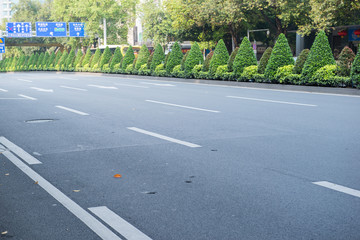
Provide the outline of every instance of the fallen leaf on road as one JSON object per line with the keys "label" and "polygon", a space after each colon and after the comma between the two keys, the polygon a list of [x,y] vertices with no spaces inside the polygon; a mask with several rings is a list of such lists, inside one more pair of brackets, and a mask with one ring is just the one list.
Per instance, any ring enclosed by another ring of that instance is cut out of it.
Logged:
{"label": "fallen leaf on road", "polygon": [[4,175],[8,176],[11,174],[7,173]]}
{"label": "fallen leaf on road", "polygon": [[73,190],[73,192],[80,192],[80,190]]}
{"label": "fallen leaf on road", "polygon": [[38,181],[37,181],[33,184],[38,184]]}
{"label": "fallen leaf on road", "polygon": [[121,178],[123,176],[119,174],[115,174],[114,177],[115,178]]}
{"label": "fallen leaf on road", "polygon": [[5,231],[0,233],[3,235],[4,235],[8,233],[8,231]]}

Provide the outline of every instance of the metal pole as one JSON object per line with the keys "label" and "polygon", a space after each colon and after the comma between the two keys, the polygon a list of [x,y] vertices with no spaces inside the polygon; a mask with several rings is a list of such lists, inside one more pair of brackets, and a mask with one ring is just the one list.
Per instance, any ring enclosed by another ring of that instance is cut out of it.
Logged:
{"label": "metal pole", "polygon": [[106,20],[107,19],[103,18],[104,32],[104,44],[105,48],[107,44],[107,33],[106,24]]}

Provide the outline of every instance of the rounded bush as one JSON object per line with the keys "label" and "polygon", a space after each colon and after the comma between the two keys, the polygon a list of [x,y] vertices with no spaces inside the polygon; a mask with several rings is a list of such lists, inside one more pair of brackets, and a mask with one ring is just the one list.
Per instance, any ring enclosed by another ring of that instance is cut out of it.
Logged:
{"label": "rounded bush", "polygon": [[245,67],[256,65],[257,67],[257,60],[255,56],[253,48],[252,49],[251,44],[247,37],[244,37],[239,48],[239,50],[235,58],[233,66],[235,76],[241,76],[242,73]]}
{"label": "rounded bush", "polygon": [[355,55],[351,48],[350,48],[347,46],[345,46],[341,52],[339,56],[339,58],[337,64],[339,68],[338,74],[341,76],[350,76],[350,74],[351,66],[355,58]]}
{"label": "rounded bush", "polygon": [[295,63],[295,65],[293,71],[294,74],[301,74],[303,67],[310,51],[309,49],[303,49],[297,59]]}
{"label": "rounded bush", "polygon": [[[216,73],[218,66],[225,65],[227,65],[229,58],[229,54],[227,50],[226,46],[223,40],[221,39],[218,43],[215,48],[214,53],[211,59],[209,69],[210,74],[213,75]],[[235,68],[235,61],[233,67]]]}
{"label": "rounded bush", "polygon": [[241,75],[242,80],[248,81],[255,80],[254,77],[257,73],[258,75],[258,66],[254,65],[249,66],[245,67]]}
{"label": "rounded bush", "polygon": [[330,85],[328,82],[330,79],[336,75],[337,67],[336,65],[325,65],[317,70],[313,75],[311,81],[311,83],[315,83],[317,85],[326,86]]}
{"label": "rounded bush", "polygon": [[277,69],[277,71],[275,75],[275,79],[280,83],[290,83],[288,78],[287,77],[292,74],[293,74],[294,65],[287,65],[282,67],[281,67]]}
{"label": "rounded bush", "polygon": [[258,69],[258,73],[260,74],[264,74],[266,67],[268,63],[268,61],[271,55],[272,49],[273,51],[272,47],[268,47],[265,51],[260,59]]}
{"label": "rounded bush", "polygon": [[227,65],[222,65],[218,66],[218,67],[214,76],[215,79],[223,79],[226,74],[227,72],[228,74],[228,65],[226,64]]}

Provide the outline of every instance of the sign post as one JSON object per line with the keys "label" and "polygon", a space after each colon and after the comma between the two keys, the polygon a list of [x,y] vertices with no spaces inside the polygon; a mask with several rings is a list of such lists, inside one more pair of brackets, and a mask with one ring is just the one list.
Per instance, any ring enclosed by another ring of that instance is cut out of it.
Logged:
{"label": "sign post", "polygon": [[0,60],[3,60],[2,55],[4,52],[5,54],[5,38],[0,38]]}
{"label": "sign post", "polygon": [[69,37],[85,37],[85,23],[75,22],[69,22]]}
{"label": "sign post", "polygon": [[28,37],[32,37],[31,24],[31,22],[8,22],[6,23],[7,37],[15,37],[13,38],[19,37],[23,37],[27,38]]}
{"label": "sign post", "polygon": [[36,36],[39,37],[67,37],[67,30],[66,23],[64,22],[36,22],[36,26],[35,24],[36,30]]}

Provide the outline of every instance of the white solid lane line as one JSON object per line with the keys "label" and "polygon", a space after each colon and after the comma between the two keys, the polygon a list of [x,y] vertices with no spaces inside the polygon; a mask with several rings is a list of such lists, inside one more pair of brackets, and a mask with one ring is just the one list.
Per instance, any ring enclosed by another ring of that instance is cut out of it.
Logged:
{"label": "white solid lane line", "polygon": [[0,87],[0,91],[4,92],[8,92],[8,90],[2,89]]}
{"label": "white solid lane line", "polygon": [[248,100],[257,101],[266,102],[275,103],[286,104],[295,105],[304,106],[313,107],[317,107],[317,105],[310,104],[306,104],[293,102],[280,101],[264,99],[252,98],[243,97],[235,96],[227,96],[228,98],[232,98]]}
{"label": "white solid lane line", "polygon": [[199,145],[188,142],[176,139],[159,134],[152,132],[141,129],[134,127],[128,127],[128,129],[134,131],[151,136],[158,138],[175,143],[183,145],[188,147],[195,148],[202,147]]}
{"label": "white solid lane line", "polygon": [[115,85],[122,86],[134,87],[139,88],[148,88],[150,87],[144,86],[140,86],[136,85],[126,84],[115,83]]}
{"label": "white solid lane line", "polygon": [[41,164],[41,162],[39,160],[32,156],[21,148],[16,145],[4,137],[0,137],[0,143],[6,147],[8,149],[14,153],[26,162],[31,165],[34,164]]}
{"label": "white solid lane line", "polygon": [[173,87],[177,85],[169,84],[165,84],[155,83],[145,82],[141,82],[141,84],[147,84],[157,86],[168,86]]}
{"label": "white solid lane line", "polygon": [[34,87],[29,87],[32,89],[42,92],[53,92],[53,89],[45,89]]}
{"label": "white solid lane line", "polygon": [[9,151],[6,151],[2,153],[6,157],[16,166],[27,175],[35,182],[53,197],[73,214],[78,218],[85,224],[101,238],[107,240],[122,240],[120,238],[93,216],[88,212],[82,208],[58,189],[40,175],[25,164],[19,159]]}
{"label": "white solid lane line", "polygon": [[81,91],[89,91],[85,89],[71,87],[65,86],[60,86],[60,87],[68,89],[76,90]]}
{"label": "white solid lane line", "polygon": [[57,77],[60,79],[73,80],[77,81],[79,79],[65,77]]}
{"label": "white solid lane line", "polygon": [[38,100],[36,98],[30,97],[22,94],[18,94],[18,96],[31,100]]}
{"label": "white solid lane line", "polygon": [[17,79],[17,80],[25,82],[33,82],[31,80],[21,79]]}
{"label": "white solid lane line", "polygon": [[87,86],[94,87],[102,89],[119,89],[116,87],[112,86],[108,86],[94,85],[89,85]]}
{"label": "white solid lane line", "polygon": [[90,114],[86,113],[76,110],[62,106],[55,106],[55,107],[68,111],[81,115],[85,116]]}
{"label": "white solid lane line", "polygon": [[152,240],[148,236],[143,233],[129,223],[112,211],[105,206],[99,206],[101,207],[97,207],[87,208],[93,213],[100,218],[111,227],[123,236],[128,240]]}
{"label": "white solid lane line", "polygon": [[181,105],[169,103],[157,101],[151,100],[146,100],[144,101],[155,103],[166,105],[178,107],[190,109],[195,110],[204,111],[208,112],[219,113],[220,111],[206,109],[193,107]]}
{"label": "white solid lane line", "polygon": [[314,182],[312,183],[326,188],[327,188],[344,193],[360,198],[360,191],[340,185],[335,184],[330,182],[324,181],[320,181],[318,182]]}

